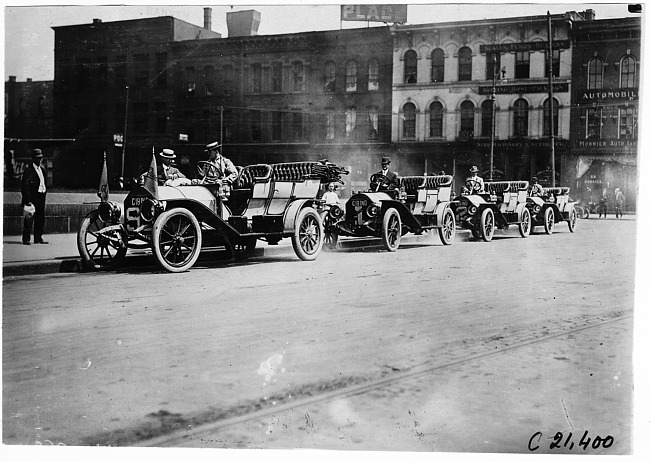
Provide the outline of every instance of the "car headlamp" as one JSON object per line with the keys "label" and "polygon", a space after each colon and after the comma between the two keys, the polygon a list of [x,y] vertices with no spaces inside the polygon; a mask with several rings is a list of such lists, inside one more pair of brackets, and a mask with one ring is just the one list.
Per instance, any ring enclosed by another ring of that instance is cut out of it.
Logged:
{"label": "car headlamp", "polygon": [[534,213],[536,213],[536,214],[540,212],[541,208],[541,206],[537,205],[536,204],[533,208]]}
{"label": "car headlamp", "polygon": [[332,205],[330,208],[329,213],[332,218],[337,219],[338,219],[342,217],[344,213],[342,208],[337,205]]}
{"label": "car headlamp", "polygon": [[143,220],[147,222],[153,221],[156,217],[163,209],[163,204],[159,201],[155,199],[146,199],[142,204],[140,213]]}
{"label": "car headlamp", "polygon": [[376,217],[379,213],[380,212],[380,208],[379,206],[375,204],[371,204],[367,209],[366,212],[368,216],[372,218]]}
{"label": "car headlamp", "polygon": [[477,210],[477,207],[475,206],[470,206],[468,209],[468,213],[471,215],[475,214]]}
{"label": "car headlamp", "polygon": [[110,201],[99,203],[98,210],[98,215],[101,221],[105,223],[111,223],[118,220],[121,215],[121,209],[118,203]]}

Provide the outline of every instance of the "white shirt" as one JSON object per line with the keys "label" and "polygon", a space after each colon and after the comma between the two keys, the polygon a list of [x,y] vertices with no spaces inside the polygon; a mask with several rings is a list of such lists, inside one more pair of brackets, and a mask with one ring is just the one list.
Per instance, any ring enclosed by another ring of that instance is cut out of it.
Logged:
{"label": "white shirt", "polygon": [[40,182],[38,190],[39,193],[45,193],[46,191],[45,181],[43,173],[40,167],[41,166],[34,163],[34,167],[39,178]]}

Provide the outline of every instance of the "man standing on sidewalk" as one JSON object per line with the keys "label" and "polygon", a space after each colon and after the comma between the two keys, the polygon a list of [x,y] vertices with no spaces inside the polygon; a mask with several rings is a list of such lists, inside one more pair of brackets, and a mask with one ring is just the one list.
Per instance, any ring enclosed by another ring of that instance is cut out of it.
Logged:
{"label": "man standing on sidewalk", "polygon": [[44,175],[41,165],[43,157],[41,149],[33,149],[32,156],[32,164],[27,167],[23,174],[21,183],[22,203],[23,206],[33,205],[35,209],[35,213],[31,216],[25,215],[23,227],[23,232],[22,241],[24,245],[30,245],[30,241],[32,226],[34,229],[34,243],[39,244],[49,244],[42,237],[44,229],[45,217],[46,188]]}

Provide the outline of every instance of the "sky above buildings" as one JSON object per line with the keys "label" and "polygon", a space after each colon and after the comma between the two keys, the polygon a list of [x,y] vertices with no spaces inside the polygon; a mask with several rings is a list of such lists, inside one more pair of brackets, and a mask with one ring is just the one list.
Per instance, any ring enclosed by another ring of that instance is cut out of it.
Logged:
{"label": "sky above buildings", "polygon": [[[146,0],[142,0],[136,5],[126,3],[119,6],[61,6],[44,0],[36,4],[13,2],[15,6],[4,6],[5,39],[4,54],[4,77],[15,76],[19,82],[29,78],[35,80],[54,80],[54,32],[52,27],[90,23],[96,18],[105,22],[163,16],[171,16],[202,27],[204,20],[204,6],[212,7],[212,29],[227,38],[226,14],[231,11],[254,9],[262,13],[258,35],[278,34],[322,30],[330,30],[366,27],[369,23],[354,21],[340,21],[340,3],[282,1],[275,5],[267,1],[259,5],[242,3],[205,5],[188,5],[180,6],[159,1],[147,6]],[[627,3],[533,3],[525,4],[503,1],[496,3],[460,3],[455,3],[409,2],[407,24],[419,24],[492,18],[543,15],[548,11],[555,14],[571,11],[583,11],[590,8],[595,10],[597,19],[633,16],[628,12]],[[384,25],[381,23],[370,23],[370,25]]]}

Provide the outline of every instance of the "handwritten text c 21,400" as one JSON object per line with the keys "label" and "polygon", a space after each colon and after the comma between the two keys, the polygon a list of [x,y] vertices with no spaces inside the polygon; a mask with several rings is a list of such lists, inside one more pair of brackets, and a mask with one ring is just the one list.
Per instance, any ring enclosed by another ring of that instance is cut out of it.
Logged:
{"label": "handwritten text c 21,400", "polygon": [[[549,450],[565,448],[572,451],[577,444],[577,449],[582,448],[584,452],[589,449],[608,448],[612,446],[615,438],[609,435],[603,438],[599,436],[595,436],[593,439],[588,436],[588,430],[585,430],[579,442],[571,441],[573,436],[572,432],[569,432],[566,436],[561,432],[557,432],[552,439],[552,441],[549,446]],[[528,445],[528,449],[532,452],[537,451],[540,447],[540,443],[543,435],[542,432],[537,432],[531,436]]]}

